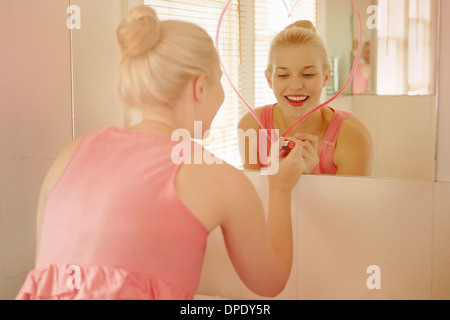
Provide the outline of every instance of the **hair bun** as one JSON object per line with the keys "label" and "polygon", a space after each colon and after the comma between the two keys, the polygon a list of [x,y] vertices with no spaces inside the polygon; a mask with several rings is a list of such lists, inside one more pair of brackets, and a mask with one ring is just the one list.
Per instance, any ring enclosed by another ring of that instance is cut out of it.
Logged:
{"label": "hair bun", "polygon": [[308,29],[314,32],[316,32],[316,28],[314,26],[311,21],[307,20],[299,20],[286,27],[285,30],[287,30],[295,28],[303,28]]}
{"label": "hair bun", "polygon": [[142,5],[131,9],[127,16],[118,27],[117,35],[123,54],[127,56],[134,57],[142,55],[153,49],[158,43],[161,37],[161,22],[157,16],[156,11],[150,7]]}

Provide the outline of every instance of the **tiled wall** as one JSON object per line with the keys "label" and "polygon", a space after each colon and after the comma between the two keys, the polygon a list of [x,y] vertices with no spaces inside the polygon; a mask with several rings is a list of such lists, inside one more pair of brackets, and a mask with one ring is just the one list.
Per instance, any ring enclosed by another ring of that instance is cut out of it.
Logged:
{"label": "tiled wall", "polygon": [[433,181],[435,180],[436,120],[436,99],[434,95],[426,96],[389,96],[355,95],[352,100],[352,110],[366,125],[371,134],[374,141],[374,150],[375,154],[373,175],[377,177],[385,177]]}
{"label": "tiled wall", "polygon": [[339,109],[351,111],[366,125],[372,137],[374,144],[374,156],[373,177],[434,181],[436,174],[436,128],[437,108],[436,95],[422,96],[392,96],[358,95],[351,96],[345,95],[334,101],[329,105]]}

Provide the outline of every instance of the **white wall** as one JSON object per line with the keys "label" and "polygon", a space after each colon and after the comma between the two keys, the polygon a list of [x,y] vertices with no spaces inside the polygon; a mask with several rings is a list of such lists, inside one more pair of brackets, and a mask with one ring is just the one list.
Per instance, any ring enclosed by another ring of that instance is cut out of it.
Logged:
{"label": "white wall", "polygon": [[350,111],[360,119],[367,127],[372,137],[374,144],[374,157],[373,176],[379,178],[390,178],[412,180],[434,181],[436,176],[436,99],[435,95],[423,96],[405,96],[345,95],[332,102],[330,106],[336,108]]}
{"label": "white wall", "polygon": [[374,141],[374,165],[373,176],[378,177],[388,177],[400,179],[434,181],[436,168],[435,164],[436,148],[436,99],[435,95],[425,96],[390,96],[356,95],[351,97],[353,113],[359,117],[366,125],[371,134]]}

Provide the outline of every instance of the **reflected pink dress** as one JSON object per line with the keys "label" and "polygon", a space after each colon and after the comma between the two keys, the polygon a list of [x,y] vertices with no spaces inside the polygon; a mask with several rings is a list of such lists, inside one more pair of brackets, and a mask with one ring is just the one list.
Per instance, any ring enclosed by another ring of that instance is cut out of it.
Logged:
{"label": "reflected pink dress", "polygon": [[[351,113],[347,111],[330,108],[334,113],[326,133],[318,151],[319,163],[311,172],[313,174],[322,174],[335,175],[338,169],[335,165],[333,159],[339,133],[343,123]],[[275,105],[266,105],[261,112],[261,120],[266,129],[274,129],[273,118],[273,110]],[[267,142],[267,147],[264,146],[267,151],[267,155],[262,152],[259,154],[261,163],[268,163],[267,158],[270,153],[271,140],[268,137]],[[258,145],[258,152],[259,152],[261,141]]]}
{"label": "reflected pink dress", "polygon": [[357,68],[354,75],[353,82],[353,94],[359,94],[367,92],[369,88],[369,79],[364,76],[363,71],[363,67],[365,64],[361,63],[358,63]]}
{"label": "reflected pink dress", "polygon": [[[183,204],[175,191],[174,180],[180,165],[174,164],[171,157],[173,147],[180,143],[167,136],[135,132],[113,127],[108,127],[98,132],[85,136],[56,184],[48,196],[45,208],[41,241],[35,269],[30,271],[16,299],[174,299],[192,299],[199,283],[206,245],[208,230]],[[191,147],[202,148],[198,144],[192,143]]]}

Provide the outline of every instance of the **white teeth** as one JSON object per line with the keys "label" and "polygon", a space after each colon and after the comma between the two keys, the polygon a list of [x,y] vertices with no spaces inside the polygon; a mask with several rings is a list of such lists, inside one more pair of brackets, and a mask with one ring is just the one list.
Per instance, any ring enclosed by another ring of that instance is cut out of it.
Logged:
{"label": "white teeth", "polygon": [[287,96],[288,99],[292,101],[304,101],[308,98],[307,96],[299,97],[295,97]]}

